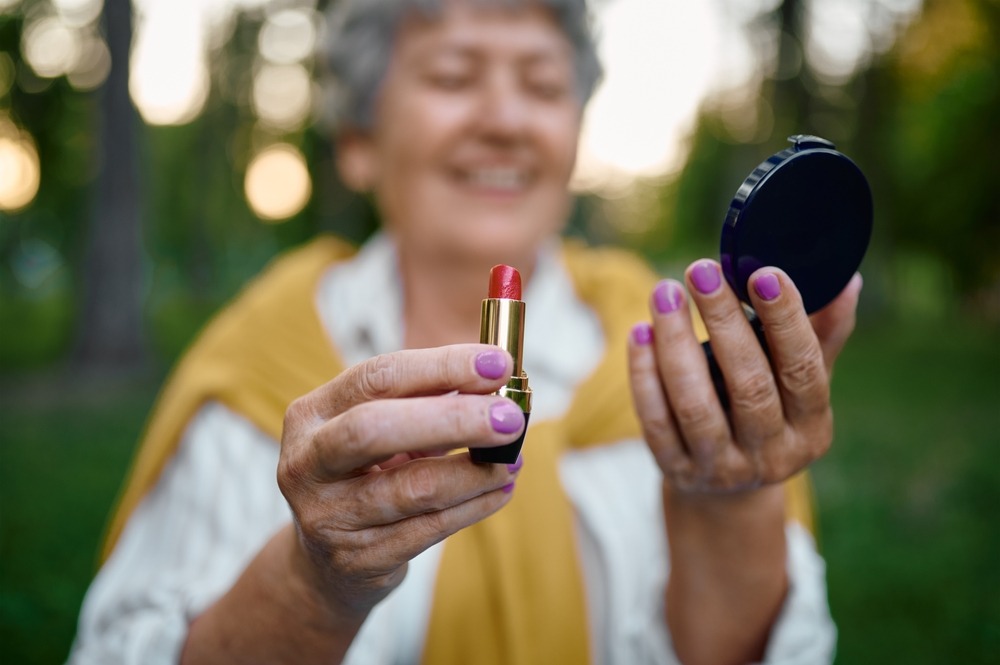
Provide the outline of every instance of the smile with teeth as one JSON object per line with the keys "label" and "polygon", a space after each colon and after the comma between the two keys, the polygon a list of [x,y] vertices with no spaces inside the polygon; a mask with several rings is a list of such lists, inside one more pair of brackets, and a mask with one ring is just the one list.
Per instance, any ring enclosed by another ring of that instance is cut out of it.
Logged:
{"label": "smile with teeth", "polygon": [[514,191],[522,189],[527,184],[528,176],[524,170],[515,168],[487,168],[467,171],[463,173],[465,181],[474,186],[494,190]]}

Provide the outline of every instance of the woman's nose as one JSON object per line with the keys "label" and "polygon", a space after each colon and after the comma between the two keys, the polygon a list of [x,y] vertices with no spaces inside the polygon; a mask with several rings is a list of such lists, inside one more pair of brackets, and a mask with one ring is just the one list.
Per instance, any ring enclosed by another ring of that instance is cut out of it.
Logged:
{"label": "woman's nose", "polygon": [[482,102],[479,109],[477,124],[484,135],[494,140],[515,141],[522,137],[529,124],[530,114],[528,102],[515,77],[509,73],[497,73],[489,79],[483,90]]}

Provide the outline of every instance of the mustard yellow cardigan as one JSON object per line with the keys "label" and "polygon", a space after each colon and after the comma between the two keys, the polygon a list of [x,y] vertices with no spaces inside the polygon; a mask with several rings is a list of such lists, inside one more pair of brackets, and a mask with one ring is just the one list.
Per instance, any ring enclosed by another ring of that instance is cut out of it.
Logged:
{"label": "mustard yellow cardigan", "polygon": [[[573,532],[573,509],[560,488],[556,466],[563,451],[639,437],[641,432],[631,404],[626,355],[627,336],[634,322],[648,319],[648,296],[656,277],[643,263],[625,252],[566,244],[562,255],[580,298],[598,313],[608,350],[595,371],[581,385],[564,418],[532,423],[524,448],[531,461],[520,475],[514,500],[499,513],[449,538],[443,552],[423,660],[434,665],[476,662],[480,665],[589,662],[585,598]],[[343,369],[343,364],[319,320],[314,301],[319,278],[334,263],[352,255],[353,248],[327,236],[282,256],[211,322],[172,373],[156,405],[109,526],[103,556],[108,556],[132,511],[152,487],[175,450],[186,424],[206,400],[217,400],[245,416],[276,440],[280,440],[284,409],[295,398],[328,381]],[[811,490],[804,474],[786,483],[788,515],[812,529]]]}

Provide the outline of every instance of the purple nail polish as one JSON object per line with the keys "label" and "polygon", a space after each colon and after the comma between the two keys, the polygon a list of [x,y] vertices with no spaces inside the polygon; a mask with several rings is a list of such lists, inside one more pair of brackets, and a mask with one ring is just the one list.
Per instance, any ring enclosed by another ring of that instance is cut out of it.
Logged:
{"label": "purple nail polish", "polygon": [[682,295],[680,287],[674,282],[669,280],[664,280],[659,283],[654,290],[653,295],[654,306],[659,313],[666,314],[677,310],[682,305]]}
{"label": "purple nail polish", "polygon": [[524,424],[524,415],[520,408],[510,401],[499,401],[490,406],[490,419],[492,428],[498,433],[507,434],[513,433],[519,431]]}
{"label": "purple nail polish", "polygon": [[517,460],[514,464],[508,464],[507,467],[509,473],[515,473],[519,471],[522,467],[524,462],[522,454],[519,454]]}
{"label": "purple nail polish", "polygon": [[494,351],[483,351],[477,355],[475,361],[475,367],[478,374],[483,377],[489,379],[498,379],[503,377],[507,374],[506,363],[506,359],[503,352],[498,350]]}
{"label": "purple nail polish", "polygon": [[512,492],[515,486],[515,485],[514,481],[505,485],[501,488],[504,493],[508,493],[508,494]]}
{"label": "purple nail polish", "polygon": [[775,299],[781,295],[781,288],[780,281],[775,273],[764,273],[756,278],[753,285],[756,292],[763,300],[770,301]]}
{"label": "purple nail polish", "polygon": [[651,343],[653,339],[653,330],[651,324],[644,322],[640,322],[633,327],[631,332],[633,341],[638,345],[647,345]]}
{"label": "purple nail polish", "polygon": [[709,261],[700,261],[693,266],[690,272],[691,281],[695,288],[701,293],[707,295],[716,291],[721,286],[721,276],[716,265]]}

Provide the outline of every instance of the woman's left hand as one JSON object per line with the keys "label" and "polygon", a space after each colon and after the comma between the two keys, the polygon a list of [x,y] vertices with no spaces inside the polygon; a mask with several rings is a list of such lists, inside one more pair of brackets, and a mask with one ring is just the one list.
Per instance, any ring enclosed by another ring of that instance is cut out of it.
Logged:
{"label": "woman's left hand", "polygon": [[715,392],[704,355],[694,332],[682,285],[670,279],[658,283],[651,298],[652,325],[640,324],[634,329],[629,352],[633,396],[645,437],[673,493],[737,493],[784,481],[824,454],[831,444],[833,428],[829,381],[834,361],[854,327],[855,311],[862,283],[858,273],[832,303],[811,317],[806,315],[799,292],[784,271],[765,267],[752,274],[749,286],[753,306],[764,326],[772,359],[769,363],[736,297],[724,279],[716,262],[702,259],[686,271],[687,286],[710,334],[712,348],[725,377],[730,407],[724,410]]}

